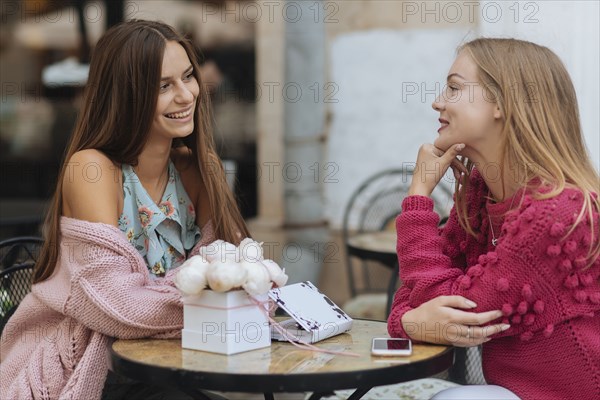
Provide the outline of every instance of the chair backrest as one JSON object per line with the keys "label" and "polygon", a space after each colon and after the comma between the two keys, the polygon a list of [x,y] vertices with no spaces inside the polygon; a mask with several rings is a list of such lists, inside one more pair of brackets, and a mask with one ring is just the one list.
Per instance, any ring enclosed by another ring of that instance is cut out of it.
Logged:
{"label": "chair backrest", "polygon": [[2,318],[10,312],[12,308],[16,308],[22,300],[31,290],[31,281],[34,264],[30,263],[26,263],[13,266],[0,272],[0,316]]}
{"label": "chair backrest", "polygon": [[464,385],[485,385],[486,383],[482,368],[482,346],[480,345],[475,347],[462,348],[458,347],[455,348],[455,360],[453,365],[449,370],[449,380]]}
{"label": "chair backrest", "polygon": [[12,266],[19,264],[23,264],[27,262],[35,263],[39,257],[39,253],[43,244],[43,239],[38,237],[30,236],[24,236],[22,237],[17,237],[5,240],[0,242],[0,271],[4,270]]}
{"label": "chair backrest", "polygon": [[[405,168],[384,170],[367,178],[353,193],[345,209],[342,227],[342,239],[346,248],[346,262],[350,285],[351,297],[361,293],[380,291],[385,291],[389,282],[389,274],[382,274],[385,268],[378,269],[374,267],[369,268],[370,262],[360,260],[358,269],[348,251],[348,240],[355,234],[388,230],[395,231],[395,220],[402,210],[402,200],[407,196],[412,179],[412,170]],[[435,209],[442,218],[447,217],[452,201],[452,191],[443,185],[438,185],[432,195],[435,205]]]}
{"label": "chair backrest", "polygon": [[34,266],[38,258],[43,241],[41,238],[33,237],[19,237],[0,242],[0,331],[1,333],[6,323],[17,307],[26,295],[30,292],[31,288],[32,275]]}

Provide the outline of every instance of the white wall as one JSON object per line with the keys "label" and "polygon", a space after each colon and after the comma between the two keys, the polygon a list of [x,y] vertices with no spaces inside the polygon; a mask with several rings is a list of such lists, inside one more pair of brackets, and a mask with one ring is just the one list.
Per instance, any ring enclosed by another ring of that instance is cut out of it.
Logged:
{"label": "white wall", "polygon": [[403,167],[403,163],[414,163],[420,143],[435,140],[438,125],[436,112],[431,108],[431,104],[443,86],[447,72],[454,58],[456,46],[464,39],[465,31],[453,30],[367,31],[357,32],[340,36],[331,44],[331,78],[339,86],[339,92],[333,97],[339,102],[331,104],[333,117],[326,155],[327,162],[335,163],[337,170],[328,181],[324,181],[326,201],[325,215],[329,218],[332,228],[340,227],[345,205],[356,187],[369,176],[383,169]]}
{"label": "white wall", "polygon": [[477,33],[460,27],[451,30],[432,29],[430,23],[417,30],[382,30],[360,31],[338,36],[331,44],[330,52],[332,81],[338,85],[340,91],[333,97],[339,102],[331,104],[333,118],[325,161],[336,164],[335,182],[324,182],[326,201],[325,214],[333,228],[340,228],[344,207],[352,193],[362,181],[372,174],[386,168],[401,167],[403,163],[414,162],[419,144],[435,139],[437,126],[437,115],[430,107],[436,93],[442,86],[458,45],[476,36],[516,37],[548,46],[563,59],[572,78],[578,95],[583,130],[587,145],[596,168],[600,170],[600,92],[599,37],[600,13],[598,1],[484,1],[471,10],[480,19]]}

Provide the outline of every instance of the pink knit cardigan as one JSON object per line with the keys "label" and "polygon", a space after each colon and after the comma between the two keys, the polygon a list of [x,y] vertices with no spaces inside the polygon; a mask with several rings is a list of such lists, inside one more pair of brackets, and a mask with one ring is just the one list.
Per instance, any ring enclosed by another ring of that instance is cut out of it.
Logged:
{"label": "pink knit cardigan", "polygon": [[[432,199],[420,196],[408,196],[403,203],[403,211],[397,220],[399,266],[403,285],[396,294],[388,323],[388,330],[391,336],[407,336],[400,321],[405,312],[440,295],[461,295],[477,303],[476,312],[500,310],[505,314],[502,322],[512,325],[509,329],[483,345],[483,370],[488,383],[504,386],[524,399],[600,399],[600,259],[587,267],[586,255],[591,243],[597,243],[600,232],[598,214],[594,213],[595,234],[592,240],[589,218],[570,231],[581,209],[583,197],[580,191],[568,188],[554,198],[538,200],[527,194],[517,193],[513,208],[512,199],[496,204],[488,203],[488,190],[482,177],[474,170],[467,201],[471,224],[478,236],[468,235],[460,225],[454,208],[443,232],[439,233],[437,227],[439,218],[433,210]],[[492,230],[500,240],[495,248],[492,244]]]}
{"label": "pink knit cardigan", "polygon": [[[1,339],[0,396],[3,400],[50,399],[100,399],[108,368],[107,347],[111,338],[130,339],[146,337],[163,338],[175,338],[180,336],[183,320],[181,297],[173,282],[176,269],[170,271],[164,278],[151,279],[143,259],[121,232],[113,226],[62,217],[61,222],[62,237],[60,258],[54,273],[49,279],[34,285],[4,329]],[[195,246],[190,255],[197,254],[199,247],[214,240],[211,224],[204,226],[201,242]]]}

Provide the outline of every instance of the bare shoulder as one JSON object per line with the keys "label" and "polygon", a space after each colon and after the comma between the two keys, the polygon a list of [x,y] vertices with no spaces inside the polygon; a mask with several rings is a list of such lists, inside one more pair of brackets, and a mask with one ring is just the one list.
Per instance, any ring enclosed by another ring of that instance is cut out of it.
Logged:
{"label": "bare shoulder", "polygon": [[100,151],[93,149],[86,149],[75,153],[67,162],[62,191],[63,197],[63,215],[92,222],[100,222],[117,226],[120,208],[121,182],[121,168]]}

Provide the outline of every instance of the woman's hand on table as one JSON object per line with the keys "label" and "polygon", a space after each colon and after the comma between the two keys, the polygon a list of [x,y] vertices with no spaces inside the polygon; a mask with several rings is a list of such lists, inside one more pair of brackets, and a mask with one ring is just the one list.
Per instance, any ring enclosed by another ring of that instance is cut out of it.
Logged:
{"label": "woman's hand on table", "polygon": [[483,312],[479,313],[464,311],[476,307],[475,303],[461,296],[440,296],[425,303],[405,313],[402,318],[402,324],[405,331],[413,340],[438,344],[451,345],[459,347],[467,347],[476,346],[488,341],[492,335],[499,333],[511,327],[503,323],[481,326],[502,317],[502,312],[498,310]]}

